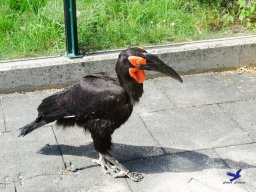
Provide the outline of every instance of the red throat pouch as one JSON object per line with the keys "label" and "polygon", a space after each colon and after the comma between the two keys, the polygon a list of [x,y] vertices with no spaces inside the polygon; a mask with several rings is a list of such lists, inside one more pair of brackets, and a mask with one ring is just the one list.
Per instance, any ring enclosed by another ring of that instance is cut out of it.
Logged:
{"label": "red throat pouch", "polygon": [[136,68],[129,68],[129,73],[132,78],[138,83],[143,83],[146,78],[146,76],[144,70],[139,70]]}

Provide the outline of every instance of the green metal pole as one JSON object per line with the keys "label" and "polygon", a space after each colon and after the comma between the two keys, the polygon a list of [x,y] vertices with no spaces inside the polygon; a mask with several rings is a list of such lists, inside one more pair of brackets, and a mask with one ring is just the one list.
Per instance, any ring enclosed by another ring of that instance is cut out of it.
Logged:
{"label": "green metal pole", "polygon": [[80,58],[84,56],[79,53],[78,46],[77,27],[76,7],[76,0],[64,0],[64,14],[65,24],[66,42],[66,50],[67,54],[66,57],[71,58]]}

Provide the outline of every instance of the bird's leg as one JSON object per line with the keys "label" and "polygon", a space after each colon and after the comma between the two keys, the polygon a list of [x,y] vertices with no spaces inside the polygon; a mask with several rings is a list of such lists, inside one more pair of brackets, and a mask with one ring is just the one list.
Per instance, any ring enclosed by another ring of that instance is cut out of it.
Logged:
{"label": "bird's leg", "polygon": [[98,161],[93,161],[101,165],[101,167],[106,171],[104,172],[110,173],[113,177],[117,178],[118,177],[123,177],[127,176],[128,177],[132,180],[137,182],[143,179],[143,177],[140,173],[132,172],[131,172],[120,163],[113,157],[108,153],[100,153],[100,157]]}
{"label": "bird's leg", "polygon": [[99,164],[102,168],[105,174],[106,173],[112,174],[110,173],[114,171],[111,171],[114,169],[111,167],[112,165],[104,159],[102,155],[99,153],[99,159],[97,160],[98,159],[93,159],[92,162],[95,163]]}

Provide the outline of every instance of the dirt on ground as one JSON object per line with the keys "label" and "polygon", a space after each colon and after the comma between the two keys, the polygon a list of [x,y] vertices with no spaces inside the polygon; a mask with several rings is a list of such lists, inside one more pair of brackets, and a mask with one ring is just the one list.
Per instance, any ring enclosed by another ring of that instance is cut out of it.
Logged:
{"label": "dirt on ground", "polygon": [[256,66],[244,66],[236,70],[237,72],[242,73],[246,72],[254,74],[256,74]]}

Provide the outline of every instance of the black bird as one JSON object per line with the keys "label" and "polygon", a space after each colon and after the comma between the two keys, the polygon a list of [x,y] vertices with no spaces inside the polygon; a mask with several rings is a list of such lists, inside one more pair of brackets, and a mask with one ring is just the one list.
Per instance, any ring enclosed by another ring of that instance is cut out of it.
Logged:
{"label": "black bird", "polygon": [[70,126],[78,125],[91,133],[95,150],[99,152],[99,160],[93,161],[101,165],[105,172],[109,173],[115,177],[126,176],[135,181],[139,181],[143,178],[140,173],[130,172],[113,157],[109,153],[111,146],[111,136],[115,129],[119,128],[123,123],[127,121],[131,114],[134,106],[139,100],[143,92],[143,82],[145,79],[145,74],[144,70],[151,70],[163,73],[181,82],[183,82],[181,77],[170,67],[160,60],[156,55],[148,53],[141,47],[133,47],[121,52],[116,63],[116,68],[117,78],[113,78],[104,73],[99,73],[85,76],[78,82],[69,88],[61,92],[52,95],[42,100],[42,102],[38,107],[38,116],[35,121],[21,128],[19,136],[24,136],[32,131],[49,123],[56,121],[57,125]]}

